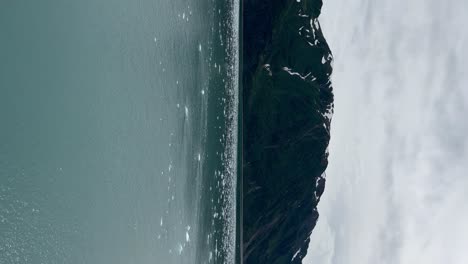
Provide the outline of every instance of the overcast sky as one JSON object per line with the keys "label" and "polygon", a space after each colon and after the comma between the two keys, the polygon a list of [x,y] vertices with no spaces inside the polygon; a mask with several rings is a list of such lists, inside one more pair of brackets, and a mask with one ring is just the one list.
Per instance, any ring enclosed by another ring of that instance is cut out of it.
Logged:
{"label": "overcast sky", "polygon": [[320,20],[323,31],[334,54],[334,70],[335,114],[333,120],[326,190],[319,205],[320,219],[314,231],[305,264],[464,264],[468,263],[468,30],[468,0],[325,0]]}

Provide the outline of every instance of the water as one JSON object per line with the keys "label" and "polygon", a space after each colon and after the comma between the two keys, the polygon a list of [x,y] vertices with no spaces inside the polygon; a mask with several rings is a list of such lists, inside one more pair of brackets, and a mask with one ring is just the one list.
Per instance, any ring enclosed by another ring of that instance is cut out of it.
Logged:
{"label": "water", "polygon": [[238,3],[228,1],[201,0],[84,1],[45,1],[4,1],[0,3],[0,200],[0,263],[233,263],[235,243],[235,209],[238,83],[237,78]]}

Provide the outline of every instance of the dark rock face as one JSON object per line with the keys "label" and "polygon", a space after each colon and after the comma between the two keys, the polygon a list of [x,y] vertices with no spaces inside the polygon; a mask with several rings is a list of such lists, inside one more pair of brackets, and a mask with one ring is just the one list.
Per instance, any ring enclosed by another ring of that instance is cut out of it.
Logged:
{"label": "dark rock face", "polygon": [[243,100],[244,104],[243,141],[244,150],[243,163],[243,259],[246,264],[271,263],[300,263],[306,254],[310,236],[318,218],[317,205],[324,190],[325,180],[324,174],[327,164],[330,121],[333,110],[333,95],[330,81],[332,56],[321,30],[318,20],[322,4],[321,0],[244,0],[243,77]]}

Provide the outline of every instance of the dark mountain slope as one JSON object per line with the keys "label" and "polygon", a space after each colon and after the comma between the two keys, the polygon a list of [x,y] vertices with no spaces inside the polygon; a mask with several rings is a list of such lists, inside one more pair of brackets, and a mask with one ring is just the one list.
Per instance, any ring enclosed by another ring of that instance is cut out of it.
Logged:
{"label": "dark mountain slope", "polygon": [[269,263],[301,263],[307,251],[309,237],[318,219],[317,205],[324,190],[325,181],[324,172],[327,166],[330,120],[333,109],[333,95],[330,81],[332,56],[317,20],[322,6],[321,0],[244,0],[243,77],[243,97],[244,107],[243,138],[244,158],[243,205],[243,262],[249,264]]}

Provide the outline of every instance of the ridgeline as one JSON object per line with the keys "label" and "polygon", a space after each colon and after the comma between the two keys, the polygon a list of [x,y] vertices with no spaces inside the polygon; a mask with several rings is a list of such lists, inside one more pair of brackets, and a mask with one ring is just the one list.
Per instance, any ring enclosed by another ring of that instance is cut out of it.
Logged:
{"label": "ridgeline", "polygon": [[332,55],[321,30],[318,20],[322,5],[322,0],[245,0],[243,14],[243,124],[243,259],[245,264],[301,263],[307,252],[310,235],[318,219],[317,205],[324,190],[325,182],[324,172],[327,166],[330,123],[333,110],[333,96],[330,78],[332,71]]}

